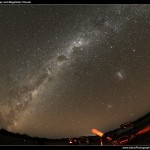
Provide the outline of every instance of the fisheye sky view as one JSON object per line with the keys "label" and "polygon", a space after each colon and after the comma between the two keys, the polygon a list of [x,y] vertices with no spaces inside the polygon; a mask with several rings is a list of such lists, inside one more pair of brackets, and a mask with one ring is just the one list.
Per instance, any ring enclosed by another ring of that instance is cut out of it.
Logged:
{"label": "fisheye sky view", "polygon": [[137,119],[150,111],[150,14],[150,5],[119,4],[113,5],[109,4],[89,5],[52,5],[1,5],[0,8],[0,101],[0,127],[9,131],[17,133],[24,133],[33,136],[52,138],[59,138],[72,137],[84,135],[92,135],[91,130],[95,128],[103,132],[106,132],[117,127],[124,122]]}

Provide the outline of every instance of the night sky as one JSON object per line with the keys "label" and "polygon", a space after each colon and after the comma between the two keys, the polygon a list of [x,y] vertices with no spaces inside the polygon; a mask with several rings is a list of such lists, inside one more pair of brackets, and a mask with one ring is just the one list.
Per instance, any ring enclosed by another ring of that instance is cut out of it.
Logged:
{"label": "night sky", "polygon": [[24,133],[33,136],[55,138],[77,137],[83,135],[94,135],[91,133],[92,127],[104,132],[117,128],[120,124],[137,119],[150,111],[150,5],[104,5],[99,5],[1,5],[0,8],[0,127],[13,132]]}

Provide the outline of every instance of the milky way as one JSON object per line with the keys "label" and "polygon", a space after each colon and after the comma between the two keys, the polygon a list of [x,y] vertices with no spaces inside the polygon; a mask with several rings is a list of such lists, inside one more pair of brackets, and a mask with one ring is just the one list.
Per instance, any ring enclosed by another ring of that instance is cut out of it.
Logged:
{"label": "milky way", "polygon": [[122,123],[127,121],[136,119],[149,111],[150,102],[149,98],[150,78],[150,44],[149,40],[150,22],[150,5],[81,5],[59,5],[19,6],[15,5],[13,6],[1,6],[0,12],[0,18],[2,22],[0,26],[1,38],[0,42],[1,46],[0,58],[0,79],[1,83],[0,88],[0,127],[5,128],[10,131],[14,132],[25,133],[34,136],[54,138],[69,137],[85,135],[91,135],[91,129],[96,128],[104,132],[117,127]]}

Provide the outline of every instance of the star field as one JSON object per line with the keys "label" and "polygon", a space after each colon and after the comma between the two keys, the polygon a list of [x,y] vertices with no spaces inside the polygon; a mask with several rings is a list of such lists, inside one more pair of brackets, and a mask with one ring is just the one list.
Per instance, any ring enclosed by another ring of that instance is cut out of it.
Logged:
{"label": "star field", "polygon": [[150,96],[149,92],[150,86],[150,44],[149,40],[150,34],[150,6],[141,4],[137,5],[104,5],[99,5],[6,5],[0,6],[0,48],[0,111],[0,127],[13,132],[25,133],[34,136],[53,138],[57,138],[72,137],[84,135],[91,135],[91,129],[96,128],[101,131],[105,132],[118,127],[122,123],[139,118],[150,110]]}

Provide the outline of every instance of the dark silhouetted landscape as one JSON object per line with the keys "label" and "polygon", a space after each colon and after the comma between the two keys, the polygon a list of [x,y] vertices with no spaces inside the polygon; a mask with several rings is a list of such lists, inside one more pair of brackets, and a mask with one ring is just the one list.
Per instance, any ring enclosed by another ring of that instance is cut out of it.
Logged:
{"label": "dark silhouetted landscape", "polygon": [[[102,138],[99,136],[85,136],[68,138],[56,139],[52,139],[36,137],[32,137],[28,135],[24,134],[15,133],[9,132],[3,129],[0,130],[0,145],[101,145],[100,140],[103,139],[103,145],[116,145],[114,144],[113,143],[114,139],[119,138],[122,136],[129,135],[130,133],[135,133],[136,137],[132,140],[126,143],[121,145],[149,145],[150,143],[150,113],[147,113],[147,114],[135,121],[133,121],[133,123],[135,126],[135,128],[129,132],[128,133],[126,132],[122,134],[119,134],[117,138],[117,136],[116,133],[121,131],[123,129],[119,128],[118,128],[109,132],[105,133],[103,137]],[[111,141],[107,141],[105,137],[109,137],[108,136],[113,139]],[[88,142],[84,141],[84,139],[88,139]],[[122,144],[117,144],[120,145]],[[72,139],[72,143],[71,141]]]}

